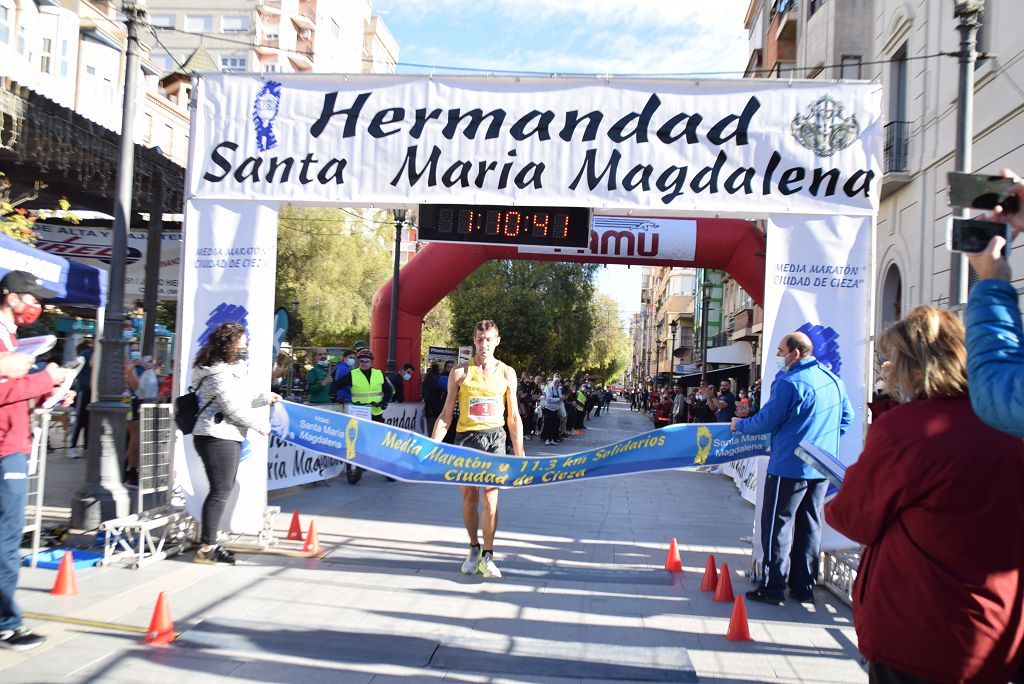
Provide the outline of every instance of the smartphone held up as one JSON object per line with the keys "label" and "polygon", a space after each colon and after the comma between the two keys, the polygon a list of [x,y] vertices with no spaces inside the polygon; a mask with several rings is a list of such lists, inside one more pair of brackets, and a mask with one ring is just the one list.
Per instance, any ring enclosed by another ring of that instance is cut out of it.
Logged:
{"label": "smartphone held up", "polygon": [[954,252],[977,253],[984,251],[993,237],[1004,237],[1006,242],[1002,250],[1003,257],[1009,257],[1012,230],[1009,224],[1000,222],[995,222],[973,219],[964,219],[950,217],[947,234],[947,246],[949,250]]}
{"label": "smartphone held up", "polygon": [[[999,207],[1006,213],[1016,213],[1019,208],[1018,197],[1011,192],[1016,181],[1012,178],[982,174],[950,172],[948,176],[949,188],[949,203],[952,207],[980,209],[991,211]],[[1006,241],[1002,251],[1003,257],[1008,257],[1013,235],[1011,227],[1008,223],[951,217],[948,224],[947,237],[947,248],[954,252],[979,253],[985,250],[993,237],[1000,236]]]}

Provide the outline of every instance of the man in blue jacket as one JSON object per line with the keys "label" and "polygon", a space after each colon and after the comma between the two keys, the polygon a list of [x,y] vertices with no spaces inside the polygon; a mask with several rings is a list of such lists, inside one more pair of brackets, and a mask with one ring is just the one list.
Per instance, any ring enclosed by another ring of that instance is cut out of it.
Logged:
{"label": "man in blue jacket", "polygon": [[[1016,289],[1012,286],[1010,266],[1001,253],[1006,241],[1001,237],[994,237],[984,252],[967,255],[980,280],[970,291],[965,318],[967,333],[967,366],[971,400],[975,413],[988,425],[1017,437],[1024,437],[1024,334]],[[1013,232],[1011,239],[1024,230],[1024,211],[1008,213],[999,208],[985,219],[1010,223]],[[1012,188],[1020,203],[1024,203],[1024,181],[1018,180]],[[1017,178],[1010,170],[1003,170],[1003,176]]]}
{"label": "man in blue jacket", "polygon": [[732,431],[746,434],[771,434],[771,451],[762,500],[761,533],[764,557],[761,585],[746,594],[748,600],[781,606],[788,583],[791,597],[801,602],[813,602],[813,589],[817,580],[822,511],[827,484],[820,474],[794,454],[800,441],[805,440],[832,454],[838,454],[840,438],[853,421],[853,410],[842,381],[814,358],[811,340],[804,333],[794,332],[783,337],[776,351],[786,370],[772,385],[770,398],[756,415],[744,419],[732,418]]}

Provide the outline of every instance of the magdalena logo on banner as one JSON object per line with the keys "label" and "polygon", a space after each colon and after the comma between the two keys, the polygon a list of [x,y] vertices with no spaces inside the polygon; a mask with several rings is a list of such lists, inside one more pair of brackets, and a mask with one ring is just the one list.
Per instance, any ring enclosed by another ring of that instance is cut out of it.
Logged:
{"label": "magdalena logo on banner", "polygon": [[[573,79],[533,86],[524,79],[346,76],[341,84],[324,78],[262,82],[250,75],[227,74],[204,77],[199,100],[213,120],[227,116],[227,125],[204,126],[195,153],[194,197],[316,198],[322,201],[455,201],[481,203],[485,200],[564,202],[570,205],[699,208],[702,201],[749,198],[744,205],[772,197],[793,208],[804,201],[836,203],[863,211],[875,206],[881,135],[880,98],[868,84],[830,84],[828,89],[850,94],[867,126],[819,84],[807,83],[738,88],[735,84],[637,81],[607,81],[603,86]],[[253,133],[244,136],[230,105],[246,89],[251,109],[242,114]]]}
{"label": "magdalena logo on banner", "polygon": [[860,129],[855,116],[845,116],[845,107],[826,94],[809,106],[805,114],[797,114],[792,123],[792,133],[799,143],[821,157],[829,157],[853,144],[860,137]]}

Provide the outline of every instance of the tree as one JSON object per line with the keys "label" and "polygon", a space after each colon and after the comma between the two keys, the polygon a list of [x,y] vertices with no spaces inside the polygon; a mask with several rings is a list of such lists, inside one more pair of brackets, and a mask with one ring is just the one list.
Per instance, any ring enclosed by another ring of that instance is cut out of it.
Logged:
{"label": "tree", "polygon": [[498,324],[502,340],[498,356],[522,373],[551,372],[573,373],[583,370],[588,343],[593,329],[591,301],[594,290],[593,279],[597,266],[568,263],[517,261],[493,261],[485,264],[464,281],[450,296],[452,304],[452,337],[465,345],[471,340],[473,327],[478,320],[491,319]]}
{"label": "tree", "polygon": [[430,346],[445,347],[454,347],[456,343],[452,335],[452,306],[449,298],[445,296],[424,318],[421,339],[421,359],[425,357]]}
{"label": "tree", "polygon": [[301,334],[288,336],[295,346],[335,345],[359,338],[368,339],[372,300],[377,288],[391,276],[391,241],[395,230],[382,211],[363,218],[353,212],[335,208],[312,208],[282,207],[279,216],[276,295],[276,306],[290,307],[291,302],[298,301],[298,315],[303,324]]}
{"label": "tree", "polygon": [[618,304],[612,297],[598,292],[591,301],[591,313],[594,323],[593,333],[589,338],[586,361],[586,370],[594,377],[604,379],[607,383],[618,377],[628,366],[632,351],[630,339],[620,324]]}

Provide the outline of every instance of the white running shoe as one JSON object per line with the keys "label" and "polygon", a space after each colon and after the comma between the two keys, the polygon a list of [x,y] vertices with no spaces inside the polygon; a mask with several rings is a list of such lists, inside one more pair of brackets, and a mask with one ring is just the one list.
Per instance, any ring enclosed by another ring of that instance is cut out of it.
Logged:
{"label": "white running shoe", "polygon": [[502,575],[500,570],[495,563],[492,554],[481,555],[478,565],[478,570],[485,579],[500,579]]}
{"label": "white running shoe", "polygon": [[482,552],[480,547],[471,547],[464,562],[461,567],[461,573],[467,575],[471,575],[477,572]]}

